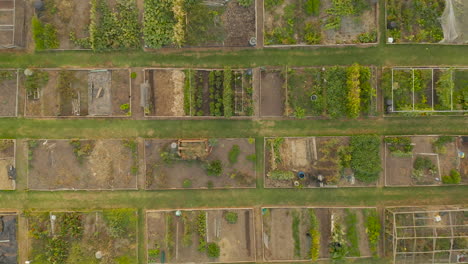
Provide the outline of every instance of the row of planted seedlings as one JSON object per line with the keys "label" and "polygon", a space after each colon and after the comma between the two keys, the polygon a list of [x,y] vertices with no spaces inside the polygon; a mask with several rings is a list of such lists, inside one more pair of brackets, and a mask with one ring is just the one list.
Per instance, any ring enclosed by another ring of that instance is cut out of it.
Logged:
{"label": "row of planted seedlings", "polygon": [[262,68],[261,73],[261,89],[260,116],[281,116],[301,118],[307,117],[356,118],[363,116],[376,116],[377,108],[376,68],[354,64],[352,66],[342,67],[338,66],[328,67],[310,67],[304,68],[288,67],[281,69],[272,69]]}
{"label": "row of planted seedlings", "polygon": [[382,85],[386,109],[386,113],[390,114],[411,115],[446,114],[455,115],[468,113],[468,68],[384,68],[383,72]]}
{"label": "row of planted seedlings", "polygon": [[372,0],[357,0],[353,1],[333,0],[285,0],[281,1],[271,0],[264,0],[264,43],[265,47],[289,46],[320,45],[335,45],[369,43],[377,43],[378,37],[378,1]]}
{"label": "row of planted seedlings", "polygon": [[131,84],[131,74],[129,69],[21,69],[19,72],[18,85],[20,93],[25,94],[24,99],[24,116],[29,117],[65,117],[108,116],[127,116],[131,115],[130,108]]}
{"label": "row of planted seedlings", "polygon": [[468,180],[468,160],[465,156],[468,150],[468,137],[464,136],[390,136],[384,137],[368,135],[359,135],[348,137],[331,137],[265,138],[265,156],[264,160],[265,176],[265,188],[303,188],[326,187],[340,187],[395,186],[438,186],[448,184],[466,184]]}
{"label": "row of planted seedlings", "polygon": [[253,90],[253,69],[232,69],[228,67],[222,69],[144,69],[145,83],[143,87],[146,97],[144,101],[145,116],[165,117],[174,116],[172,117],[193,116],[206,117],[210,116],[217,117],[248,116],[254,115]]}

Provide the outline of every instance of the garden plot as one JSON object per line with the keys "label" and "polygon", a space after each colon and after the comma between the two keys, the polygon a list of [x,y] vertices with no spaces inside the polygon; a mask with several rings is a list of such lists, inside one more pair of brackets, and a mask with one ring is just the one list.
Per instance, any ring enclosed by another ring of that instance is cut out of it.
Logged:
{"label": "garden plot", "polygon": [[385,137],[385,180],[387,186],[437,185],[446,184],[468,184],[468,159],[466,156],[468,149],[468,138],[463,136],[400,136],[396,137]]}
{"label": "garden plot", "polygon": [[264,261],[316,261],[320,259],[326,259],[341,260],[348,257],[365,257],[378,256],[378,251],[380,235],[380,222],[376,208],[307,208],[262,208],[262,225],[263,251]]}
{"label": "garden plot", "polygon": [[146,231],[148,255],[148,263],[218,263],[255,262],[256,258],[255,243],[254,217],[252,209],[230,208],[224,209],[184,210],[177,210],[146,211]]}
{"label": "garden plot", "polygon": [[20,81],[19,85],[26,93],[24,113],[26,117],[78,117],[113,116],[130,116],[130,109],[131,83],[129,69],[102,69],[88,70],[40,69],[30,70],[28,69],[20,73]]}
{"label": "garden plot", "polygon": [[138,218],[137,211],[132,209],[109,209],[100,211],[86,211],[82,212],[64,211],[38,212],[25,212],[28,225],[28,258],[32,263],[45,264],[99,263],[138,263],[138,245],[137,241],[138,227]]}
{"label": "garden plot", "polygon": [[390,69],[384,69],[383,82],[384,99],[387,113],[397,113],[409,115],[414,114],[428,114],[432,113],[441,114],[462,114],[468,112],[468,68],[394,68]]}
{"label": "garden plot", "polygon": [[32,37],[35,43],[35,50],[42,50],[57,49],[61,50],[84,49],[100,50],[119,49],[133,49],[141,47],[141,25],[139,21],[139,12],[137,8],[135,0],[100,0],[84,1],[62,0],[44,0],[41,5],[34,8],[35,13],[32,19]]}
{"label": "garden plot", "polygon": [[0,70],[0,117],[13,117],[17,115],[17,89],[18,91],[17,82],[17,70]]}
{"label": "garden plot", "polygon": [[28,152],[28,188],[35,190],[112,190],[137,189],[137,176],[139,171],[138,148],[138,143],[133,140],[83,140],[74,139],[70,140],[30,140],[27,142]]}
{"label": "garden plot", "polygon": [[456,44],[466,44],[468,41],[468,35],[466,13],[468,12],[468,2],[460,0],[386,0],[386,20],[388,43],[433,43]]}
{"label": "garden plot", "polygon": [[355,136],[351,137],[314,137],[292,138],[265,138],[265,188],[292,188],[335,187],[357,187],[376,186],[381,174],[381,157],[380,153],[381,139],[377,136]]}
{"label": "garden plot", "polygon": [[18,253],[17,230],[17,223],[18,219],[17,213],[9,212],[0,212],[0,224],[1,228],[0,233],[0,263],[5,264],[17,264],[18,262],[17,257]]}
{"label": "garden plot", "polygon": [[360,116],[371,116],[375,115],[377,111],[375,69],[370,67],[362,66],[355,64],[348,67],[283,68],[285,69],[263,69],[261,76],[261,102],[260,107],[262,116],[283,116],[300,118],[309,117],[324,117],[339,118],[343,117],[356,118]]}
{"label": "garden plot", "polygon": [[241,69],[231,70],[229,67],[224,69],[146,69],[144,73],[145,75],[145,83],[142,87],[142,107],[144,107],[146,116],[169,117],[198,116],[230,117],[233,116],[251,116],[254,114],[253,101],[253,73],[252,69]]}
{"label": "garden plot", "polygon": [[468,210],[465,208],[449,207],[409,207],[387,208],[385,211],[385,256],[393,258],[393,263],[404,264],[449,263],[466,263],[466,253],[468,249]]}
{"label": "garden plot", "polygon": [[166,189],[189,188],[256,188],[256,175],[255,168],[256,162],[255,139],[181,139],[177,140],[165,139],[145,140],[146,189]]}
{"label": "garden plot", "polygon": [[15,140],[7,139],[0,139],[0,190],[14,190],[16,185],[16,167],[15,169],[16,144]]}
{"label": "garden plot", "polygon": [[24,0],[0,0],[0,49],[20,47],[24,47],[24,35],[25,29],[24,22],[25,10],[24,6],[25,4]]}
{"label": "garden plot", "polygon": [[189,1],[179,0],[144,0],[144,25],[143,32],[145,47],[153,49],[164,47],[170,48],[181,47],[245,47],[256,44],[256,15],[255,0],[212,0],[208,1],[200,0]]}
{"label": "garden plot", "polygon": [[353,44],[370,43],[377,43],[378,37],[378,1],[372,0],[342,1],[344,0],[285,0],[281,1],[271,0],[264,0],[264,40],[265,46],[321,45]]}

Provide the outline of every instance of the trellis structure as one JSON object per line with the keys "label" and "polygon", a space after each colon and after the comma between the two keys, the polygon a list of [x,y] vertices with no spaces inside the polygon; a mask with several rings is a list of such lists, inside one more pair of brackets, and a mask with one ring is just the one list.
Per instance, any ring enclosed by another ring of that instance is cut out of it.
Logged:
{"label": "trellis structure", "polygon": [[392,250],[393,262],[396,264],[419,263],[423,264],[434,263],[468,263],[468,208],[433,209],[417,208],[386,208],[386,219],[392,223],[386,227],[386,234],[390,236],[391,246]]}
{"label": "trellis structure", "polygon": [[[413,112],[418,113],[425,113],[429,112],[440,113],[467,113],[468,110],[460,110],[454,109],[454,100],[453,96],[455,85],[451,87],[450,99],[451,105],[450,110],[445,110],[435,109],[435,104],[434,99],[436,95],[436,88],[435,90],[436,83],[434,71],[437,70],[444,71],[451,70],[457,71],[458,70],[463,70],[468,71],[468,68],[458,67],[449,68],[447,67],[395,67],[391,69],[391,86],[392,90],[391,93],[391,97],[392,105],[388,112],[393,113],[409,113]],[[395,104],[394,92],[397,88],[395,85],[395,77],[394,75],[395,71],[410,71],[412,77],[411,86],[411,109],[397,109],[397,106]],[[430,104],[430,109],[416,109],[415,94],[415,70],[426,70],[431,71],[431,76],[430,93],[431,97]],[[451,71],[451,78],[453,82],[454,80],[453,71]]]}

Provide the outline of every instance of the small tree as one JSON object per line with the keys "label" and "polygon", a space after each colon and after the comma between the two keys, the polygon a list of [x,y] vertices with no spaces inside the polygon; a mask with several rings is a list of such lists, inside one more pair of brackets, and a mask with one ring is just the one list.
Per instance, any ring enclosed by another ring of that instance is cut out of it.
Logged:
{"label": "small tree", "polygon": [[221,175],[223,170],[222,163],[220,160],[215,160],[209,163],[208,162],[206,169],[209,176],[219,176]]}
{"label": "small tree", "polygon": [[212,242],[207,244],[207,255],[211,258],[216,258],[220,256],[220,248],[216,243]]}
{"label": "small tree", "polygon": [[450,171],[450,175],[442,177],[442,182],[445,184],[459,184],[461,181],[461,176],[459,172],[457,170],[453,169]]}

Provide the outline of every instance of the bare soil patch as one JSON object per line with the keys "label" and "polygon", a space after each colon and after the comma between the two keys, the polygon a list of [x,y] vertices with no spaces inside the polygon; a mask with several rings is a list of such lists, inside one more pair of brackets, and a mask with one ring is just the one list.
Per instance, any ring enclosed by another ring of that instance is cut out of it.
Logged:
{"label": "bare soil patch", "polygon": [[17,74],[16,70],[2,70],[0,73],[0,117],[11,117],[16,116],[17,98]]}
{"label": "bare soil patch", "polygon": [[104,69],[94,70],[69,70],[39,69],[33,71],[33,75],[27,77],[24,72],[20,72],[20,78],[19,89],[26,90],[25,116],[38,117],[106,116],[127,116],[130,112],[130,81],[129,70],[125,69],[116,69],[108,70]]}
{"label": "bare soil patch", "polygon": [[281,70],[262,70],[261,75],[261,92],[260,115],[263,116],[282,116],[285,112],[285,107],[286,93],[284,84],[285,82],[284,75]]}
{"label": "bare soil patch", "polygon": [[[165,257],[165,263],[185,263],[230,262],[228,263],[255,261],[255,252],[253,216],[253,209],[211,209],[209,210],[180,210],[180,216],[176,216],[176,211],[147,211],[146,216],[146,228],[149,263],[161,263],[162,257],[163,253]],[[206,252],[198,250],[205,247],[199,243],[214,243],[218,245],[220,250],[220,256],[215,258],[208,257]],[[226,216],[228,213],[237,215],[237,220],[233,223],[227,221]],[[155,253],[154,249],[159,249],[159,255]]]}
{"label": "bare soil patch", "polygon": [[[411,152],[406,155],[398,155],[390,151],[389,146],[390,142],[385,144],[385,163],[386,185],[391,186],[404,186],[427,185],[442,185],[441,178],[442,177],[450,174],[451,170],[455,170],[461,173],[461,184],[467,184],[468,180],[466,168],[468,163],[467,159],[461,157],[461,152],[466,152],[466,141],[463,141],[463,137],[457,136],[453,137],[453,141],[445,144],[440,152],[436,150],[434,144],[439,137],[437,136],[413,136],[410,137],[413,148]],[[435,169],[431,171],[425,170],[421,173],[415,172],[415,160],[421,158],[429,160]]]}
{"label": "bare soil patch", "polygon": [[109,140],[31,140],[28,143],[29,166],[28,179],[28,188],[38,190],[74,190],[87,189],[91,190],[112,189],[136,189],[137,184],[138,164],[138,150],[136,141]]}
{"label": "bare soil patch", "polygon": [[224,23],[225,33],[224,46],[231,47],[245,47],[249,46],[249,41],[251,37],[256,37],[256,24],[255,3],[246,8],[239,5],[237,1],[230,0],[227,5],[227,8],[221,19]]}
{"label": "bare soil patch", "polygon": [[156,70],[149,70],[145,71],[146,79],[150,85],[150,101],[155,103],[150,104],[149,109],[149,116],[185,116],[184,107],[184,90],[185,72],[182,70],[174,70],[158,69]]}
{"label": "bare soil patch", "polygon": [[[39,263],[49,263],[50,253],[52,247],[61,253],[60,256],[55,256],[54,259],[63,264],[82,263],[96,263],[100,262],[105,263],[137,263],[138,241],[137,242],[138,226],[138,216],[136,211],[132,209],[110,209],[101,211],[74,212],[70,211],[62,212],[28,212],[25,217],[27,218],[28,238],[28,259],[33,259]],[[96,260],[96,255],[102,255],[100,260]]]}
{"label": "bare soil patch", "polygon": [[[200,151],[200,155],[196,155],[189,157],[181,157],[178,153],[177,140],[159,140],[154,139],[145,141],[146,189],[153,189],[195,188],[234,188],[255,187],[255,164],[252,160],[256,158],[255,153],[255,143],[246,139],[213,139],[206,143]],[[207,166],[216,161],[221,161],[222,172],[218,175],[208,175]],[[239,151],[236,163],[231,163],[229,159],[229,153],[236,145]],[[170,147],[173,143],[177,148]]]}
{"label": "bare soil patch", "polygon": [[[342,226],[345,236],[344,242],[348,248],[352,246],[346,235],[348,227],[346,223],[346,218],[348,214],[355,214],[357,220],[355,226],[358,240],[357,249],[361,257],[370,257],[371,255],[365,223],[367,220],[365,211],[370,212],[376,208],[304,208],[262,208],[262,214],[263,232],[262,237],[264,249],[264,261],[284,261],[311,260],[310,253],[312,245],[312,240],[310,231],[315,228],[320,236],[320,248],[314,250],[318,250],[320,259],[326,259],[330,258],[330,252],[329,248],[333,240],[332,232],[337,224]],[[311,223],[311,215],[313,215],[319,224],[314,228]],[[350,254],[344,257],[352,257]]]}

